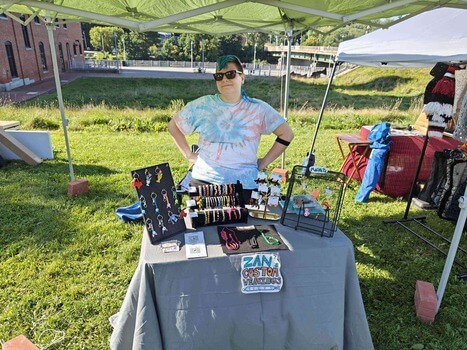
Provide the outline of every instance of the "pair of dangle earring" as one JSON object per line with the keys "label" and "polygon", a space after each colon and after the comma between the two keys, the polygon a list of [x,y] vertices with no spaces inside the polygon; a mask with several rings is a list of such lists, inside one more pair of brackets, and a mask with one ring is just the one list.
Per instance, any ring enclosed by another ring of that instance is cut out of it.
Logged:
{"label": "pair of dangle earring", "polygon": [[168,213],[169,219],[168,217],[168,222],[172,224],[175,224],[178,220],[180,216],[176,214],[175,214],[171,211],[169,209]]}
{"label": "pair of dangle earring", "polygon": [[154,192],[152,192],[151,195],[151,197],[154,208],[156,215],[159,211],[159,210],[156,199],[157,198],[157,194]]}
{"label": "pair of dangle earring", "polygon": [[163,176],[163,172],[160,168],[156,166],[155,173],[156,178],[156,182],[159,183],[161,182]]}
{"label": "pair of dangle earring", "polygon": [[158,222],[158,226],[162,229],[162,234],[163,234],[169,230],[164,226],[163,217],[160,213],[157,217]]}
{"label": "pair of dangle earring", "polygon": [[143,183],[139,177],[140,176],[136,173],[134,173],[133,176],[133,178],[131,182],[131,186],[136,188],[138,189],[142,187],[143,185]]}
{"label": "pair of dangle earring", "polygon": [[151,219],[148,218],[146,221],[147,228],[152,237],[153,237],[157,236],[157,232],[155,230]]}

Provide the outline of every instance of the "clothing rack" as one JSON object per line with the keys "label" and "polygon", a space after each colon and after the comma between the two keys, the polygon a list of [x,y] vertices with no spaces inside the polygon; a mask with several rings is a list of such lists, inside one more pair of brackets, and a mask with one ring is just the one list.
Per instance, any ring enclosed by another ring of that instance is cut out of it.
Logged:
{"label": "clothing rack", "polygon": [[[426,216],[422,216],[410,218],[408,217],[411,204],[417,184],[419,175],[422,165],[429,140],[428,129],[427,128],[415,175],[411,187],[404,215],[404,217],[400,219],[390,220],[384,220],[383,224],[397,224],[414,235],[445,256],[448,257],[448,253],[441,249],[420,233],[407,226],[406,223],[413,222],[422,228],[432,233],[441,238],[452,246],[452,242],[442,235],[425,224],[426,220]],[[452,257],[454,263],[463,268],[465,272],[458,275],[458,277],[463,279],[467,278],[467,267]],[[465,254],[467,253],[464,249],[456,247],[456,251],[459,250]]]}

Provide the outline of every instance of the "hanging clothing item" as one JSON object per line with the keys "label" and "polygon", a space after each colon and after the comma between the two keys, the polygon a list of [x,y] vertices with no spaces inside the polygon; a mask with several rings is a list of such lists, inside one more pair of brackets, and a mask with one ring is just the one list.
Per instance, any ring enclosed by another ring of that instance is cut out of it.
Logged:
{"label": "hanging clothing item", "polygon": [[368,201],[371,192],[375,189],[380,177],[384,167],[386,156],[389,150],[389,144],[385,148],[375,149],[372,150],[362,181],[360,188],[355,198],[356,202],[364,203]]}
{"label": "hanging clothing item", "polygon": [[458,201],[460,197],[464,195],[467,182],[467,162],[453,159],[449,159],[448,162],[446,181],[441,197],[438,209],[438,213],[439,217],[453,221],[457,221],[460,211],[460,209]]}
{"label": "hanging clothing item", "polygon": [[369,146],[372,150],[362,181],[360,188],[355,198],[356,202],[364,203],[368,201],[370,194],[376,187],[385,164],[386,156],[389,151],[391,142],[390,139],[390,123],[382,122],[373,127],[367,139],[374,142]]}
{"label": "hanging clothing item", "polygon": [[453,133],[453,137],[458,140],[462,142],[467,142],[467,69],[455,71],[456,86],[455,97],[453,108],[453,117],[456,123],[455,129]]}
{"label": "hanging clothing item", "polygon": [[[424,102],[426,103],[423,110],[426,114],[428,119],[428,136],[443,138],[443,133],[448,123],[452,118],[452,109],[454,101],[455,89],[455,71],[460,69],[455,66],[449,66],[441,79],[436,82],[429,95],[425,91]],[[431,82],[427,85],[427,89],[431,89]]]}

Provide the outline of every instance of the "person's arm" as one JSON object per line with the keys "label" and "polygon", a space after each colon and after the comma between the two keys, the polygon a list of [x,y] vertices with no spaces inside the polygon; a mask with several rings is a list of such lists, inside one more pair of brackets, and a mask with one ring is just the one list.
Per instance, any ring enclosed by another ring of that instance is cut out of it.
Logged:
{"label": "person's arm", "polygon": [[193,152],[192,153],[185,136],[180,130],[173,119],[168,123],[168,130],[172,137],[176,145],[181,153],[189,162],[190,166],[196,162],[198,154]]}
{"label": "person's arm", "polygon": [[294,138],[294,133],[290,127],[287,123],[283,123],[272,132],[278,137],[274,143],[271,148],[263,158],[258,158],[258,169],[263,170],[271,163],[276,159],[284,152],[288,145]]}

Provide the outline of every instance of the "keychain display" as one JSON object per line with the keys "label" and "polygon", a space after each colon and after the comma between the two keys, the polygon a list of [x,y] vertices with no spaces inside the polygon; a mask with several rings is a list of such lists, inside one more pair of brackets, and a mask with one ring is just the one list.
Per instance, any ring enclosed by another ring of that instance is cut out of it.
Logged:
{"label": "keychain display", "polygon": [[228,184],[220,185],[208,184],[190,188],[190,200],[188,200],[187,205],[190,209],[190,215],[193,227],[198,227],[202,226],[215,225],[226,223],[247,222],[248,216],[248,211],[244,208],[243,193],[243,186],[238,180],[236,184]]}
{"label": "keychain display", "polygon": [[174,183],[169,164],[165,163],[131,171],[132,177],[131,186],[135,188],[142,211],[144,222],[152,244],[155,244],[168,237],[186,230],[185,223],[177,197]]}
{"label": "keychain display", "polygon": [[332,237],[337,228],[344,195],[346,176],[339,172],[330,171],[323,167],[312,166],[307,169],[302,166],[294,166],[285,201],[279,202],[283,206],[281,218],[281,222],[283,225],[318,234],[327,237]]}

